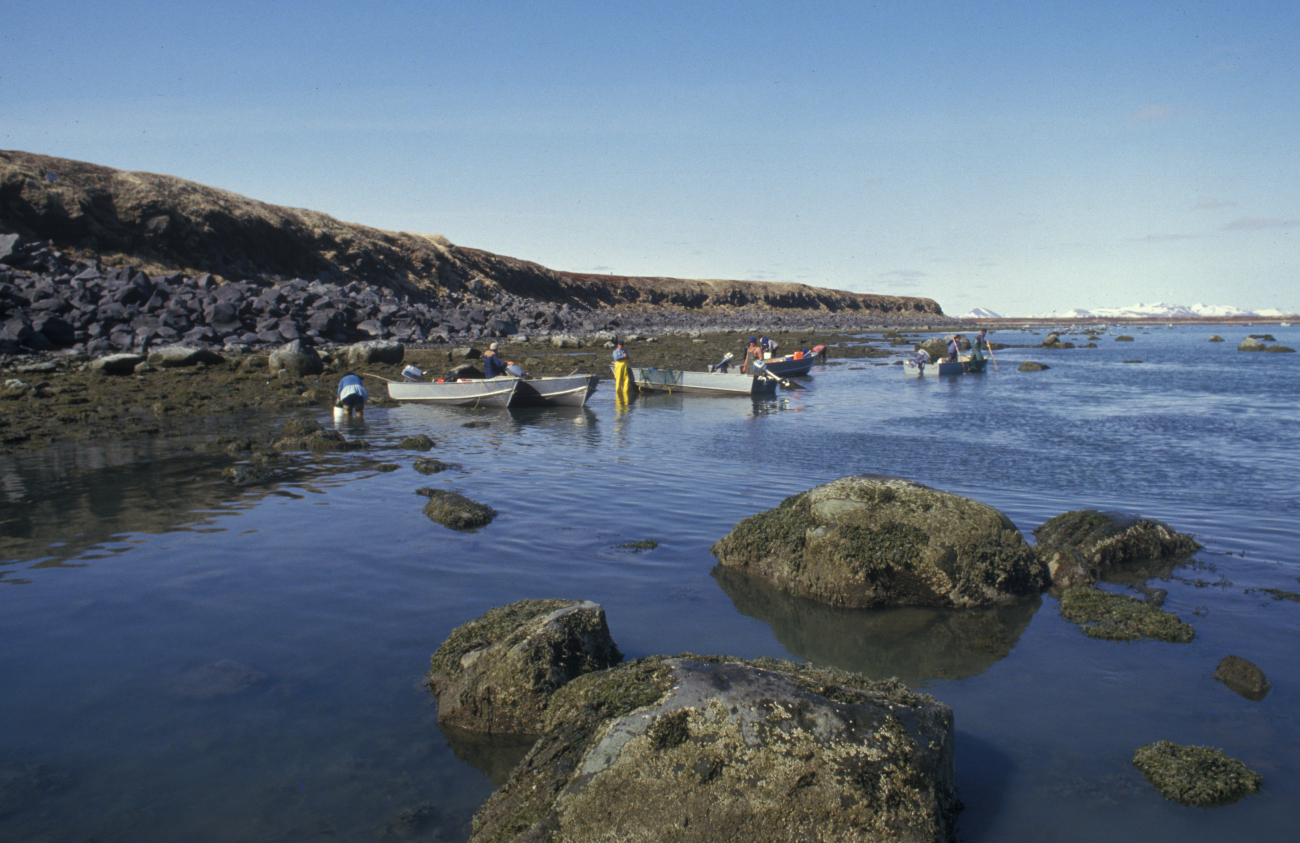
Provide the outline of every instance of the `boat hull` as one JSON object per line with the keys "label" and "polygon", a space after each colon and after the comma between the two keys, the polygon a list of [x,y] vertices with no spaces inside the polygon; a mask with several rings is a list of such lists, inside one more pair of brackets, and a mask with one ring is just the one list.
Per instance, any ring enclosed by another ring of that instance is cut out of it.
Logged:
{"label": "boat hull", "polygon": [[519,383],[510,403],[510,407],[523,406],[563,406],[582,407],[597,387],[599,376],[582,374],[560,377],[547,377],[523,380]]}
{"label": "boat hull", "polygon": [[515,377],[501,377],[487,380],[465,380],[440,382],[406,382],[388,381],[389,398],[405,403],[482,408],[504,409],[508,407],[522,379]]}
{"label": "boat hull", "polygon": [[778,378],[759,375],[631,367],[632,377],[640,391],[713,395],[766,395],[774,393],[779,382]]}
{"label": "boat hull", "polygon": [[946,376],[983,373],[987,366],[987,358],[972,361],[968,356],[959,358],[957,362],[944,361],[934,362],[919,368],[909,361],[902,367],[906,377],[921,377],[929,375],[940,376]]}
{"label": "boat hull", "polygon": [[814,363],[814,356],[810,355],[799,359],[764,360],[763,362],[768,373],[782,377],[803,376],[808,375]]}

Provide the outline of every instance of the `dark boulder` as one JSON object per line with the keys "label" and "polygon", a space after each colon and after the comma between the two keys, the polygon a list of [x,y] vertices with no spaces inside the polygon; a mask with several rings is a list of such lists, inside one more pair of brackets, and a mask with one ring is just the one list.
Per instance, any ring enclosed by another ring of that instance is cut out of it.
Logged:
{"label": "dark boulder", "polygon": [[578,676],[618,664],[623,658],[611,637],[603,608],[592,602],[568,600],[528,600],[493,609],[482,616],[455,629],[433,656],[427,684],[438,697],[438,723],[466,730],[489,733],[539,734],[545,713],[554,692]]}
{"label": "dark boulder", "polygon": [[1272,687],[1262,670],[1251,661],[1234,655],[1223,657],[1212,676],[1222,682],[1238,694],[1253,701],[1260,701],[1266,696]]}
{"label": "dark boulder", "polygon": [[1018,366],[1018,371],[1025,372],[1034,372],[1047,370],[1051,367],[1041,363],[1030,361],[1024,361]]}
{"label": "dark boulder", "polygon": [[749,662],[724,658],[683,656],[644,659],[578,677],[552,695],[542,734],[507,782],[475,815],[473,841],[668,840],[687,842],[829,840],[871,843],[902,840],[944,843],[952,839],[958,803],[954,788],[953,724],[951,708],[894,681],[876,683],[855,674],[767,659]]}
{"label": "dark boulder", "polygon": [[1138,516],[1092,510],[1066,512],[1051,519],[1033,531],[1037,544],[1037,551],[1058,586],[1096,581],[1114,567],[1155,560],[1175,560],[1190,556],[1202,546],[1189,536],[1175,531],[1163,523]]}
{"label": "dark boulder", "polygon": [[423,511],[432,520],[454,530],[465,532],[472,532],[490,523],[498,513],[492,508],[454,492],[422,488],[418,493],[430,498]]}
{"label": "dark boulder", "polygon": [[858,607],[913,605],[968,607],[1001,603],[1040,593],[1048,582],[1046,571],[1010,520],[996,509],[970,499],[895,477],[867,475],[843,478],[785,499],[778,507],[745,519],[711,548],[721,564],[766,579],[786,591],[835,606]]}

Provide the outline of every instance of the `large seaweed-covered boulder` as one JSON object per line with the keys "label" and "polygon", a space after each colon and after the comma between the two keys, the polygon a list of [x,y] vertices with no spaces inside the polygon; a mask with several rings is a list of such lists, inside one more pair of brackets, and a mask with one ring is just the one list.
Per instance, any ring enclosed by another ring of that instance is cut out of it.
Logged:
{"label": "large seaweed-covered boulder", "polygon": [[476,814],[472,842],[590,840],[745,841],[749,843],[800,840],[875,841],[950,841],[957,805],[954,790],[952,709],[895,681],[873,682],[855,674],[766,659],[748,662],[733,659],[684,656],[647,658],[576,678],[553,696],[542,735],[508,781]]}
{"label": "large seaweed-covered boulder", "polygon": [[842,478],[790,497],[774,509],[746,518],[711,548],[721,564],[767,579],[786,591],[835,606],[850,607],[917,605],[964,607],[995,604],[1041,592],[1048,582],[1044,568],[1013,524],[998,510],[973,500],[896,477],[865,475]]}
{"label": "large seaweed-covered boulder", "polygon": [[1092,510],[1078,510],[1058,515],[1034,530],[1038,552],[1055,584],[1064,586],[1083,585],[1100,579],[1110,568],[1139,562],[1180,559],[1191,555],[1203,547],[1188,535],[1177,532],[1161,522],[1132,515]]}
{"label": "large seaweed-covered boulder", "polygon": [[348,368],[355,368],[375,364],[399,365],[404,361],[405,346],[400,342],[389,340],[370,340],[349,345],[340,350],[337,355]]}
{"label": "large seaweed-covered boulder", "polygon": [[486,614],[455,629],[432,657],[428,685],[438,698],[439,723],[475,732],[521,734],[539,733],[552,693],[578,676],[618,664],[623,658],[611,637],[602,606],[592,602],[556,599],[523,601],[490,610]]}
{"label": "large seaweed-covered boulder", "polygon": [[293,340],[272,351],[268,358],[268,368],[271,373],[286,372],[292,376],[301,377],[320,374],[324,371],[324,364],[315,349],[299,340]]}

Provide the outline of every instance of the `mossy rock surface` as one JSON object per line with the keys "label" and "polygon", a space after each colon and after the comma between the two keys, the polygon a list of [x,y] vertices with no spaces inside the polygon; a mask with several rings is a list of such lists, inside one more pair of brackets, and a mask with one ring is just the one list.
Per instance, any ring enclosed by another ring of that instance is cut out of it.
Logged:
{"label": "mossy rock surface", "polygon": [[365,449],[368,444],[361,440],[349,440],[338,431],[319,429],[305,436],[287,436],[272,443],[272,447],[278,451],[306,450],[316,453],[344,452]]}
{"label": "mossy rock surface", "polygon": [[418,434],[403,439],[399,445],[400,449],[426,451],[431,450],[435,445],[434,441],[427,434]]}
{"label": "mossy rock surface", "polygon": [[895,477],[867,475],[843,478],[786,499],[778,507],[743,520],[711,549],[721,564],[766,579],[786,591],[835,606],[858,607],[915,605],[964,607],[997,604],[1040,592],[1048,582],[1045,569],[1008,518],[994,508],[970,499]]}
{"label": "mossy rock surface", "polygon": [[1133,641],[1146,638],[1173,643],[1187,643],[1193,640],[1195,633],[1194,628],[1183,622],[1175,615],[1130,596],[1112,593],[1093,587],[1068,588],[1062,595],[1060,609],[1062,617],[1073,623],[1079,624],[1088,637],[1116,641]]}
{"label": "mossy rock surface", "polygon": [[490,507],[454,492],[426,488],[417,491],[430,498],[423,511],[430,519],[451,529],[468,532],[476,530],[489,524],[498,513]]}
{"label": "mossy rock surface", "polygon": [[552,694],[575,677],[621,663],[623,657],[610,636],[603,608],[593,602],[555,599],[522,601],[495,609],[455,629],[432,657],[428,685],[439,698],[439,722],[458,728],[483,733],[538,734]]}
{"label": "mossy rock surface", "polygon": [[[1203,547],[1190,536],[1176,531],[1161,522],[1135,515],[1079,509],[1056,516],[1033,531],[1039,556],[1048,561],[1055,555],[1069,555],[1076,551],[1094,581],[1112,567],[1154,560],[1181,559],[1192,555]],[[1086,578],[1076,578],[1076,583]]]}
{"label": "mossy rock surface", "polygon": [[811,840],[866,841],[950,841],[957,808],[954,785],[952,712],[947,706],[892,681],[875,683],[855,674],[766,659],[749,662],[726,658],[682,656],[643,659],[576,678],[553,695],[542,735],[508,781],[475,815],[473,842],[579,840],[767,841]]}
{"label": "mossy rock surface", "polygon": [[1163,740],[1140,748],[1135,752],[1133,763],[1165,798],[1187,806],[1202,807],[1215,807],[1230,804],[1258,790],[1264,778],[1241,761],[1229,757],[1221,750],[1203,746],[1183,746]]}

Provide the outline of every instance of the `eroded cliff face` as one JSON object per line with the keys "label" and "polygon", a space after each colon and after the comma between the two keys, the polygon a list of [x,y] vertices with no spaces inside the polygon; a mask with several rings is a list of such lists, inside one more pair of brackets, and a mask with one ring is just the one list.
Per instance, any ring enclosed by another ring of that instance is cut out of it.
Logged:
{"label": "eroded cliff face", "polygon": [[51,242],[60,250],[98,255],[160,273],[215,274],[231,281],[263,276],[314,278],[325,275],[340,281],[358,281],[431,297],[457,293],[490,299],[499,289],[523,298],[597,309],[679,308],[712,312],[736,309],[875,315],[943,315],[932,299],[849,293],[799,284],[589,275],[551,270],[535,263],[454,245],[441,237],[386,231],[337,220],[319,212],[276,206],[170,176],[119,170],[82,162],[15,151],[0,151],[0,230]]}

